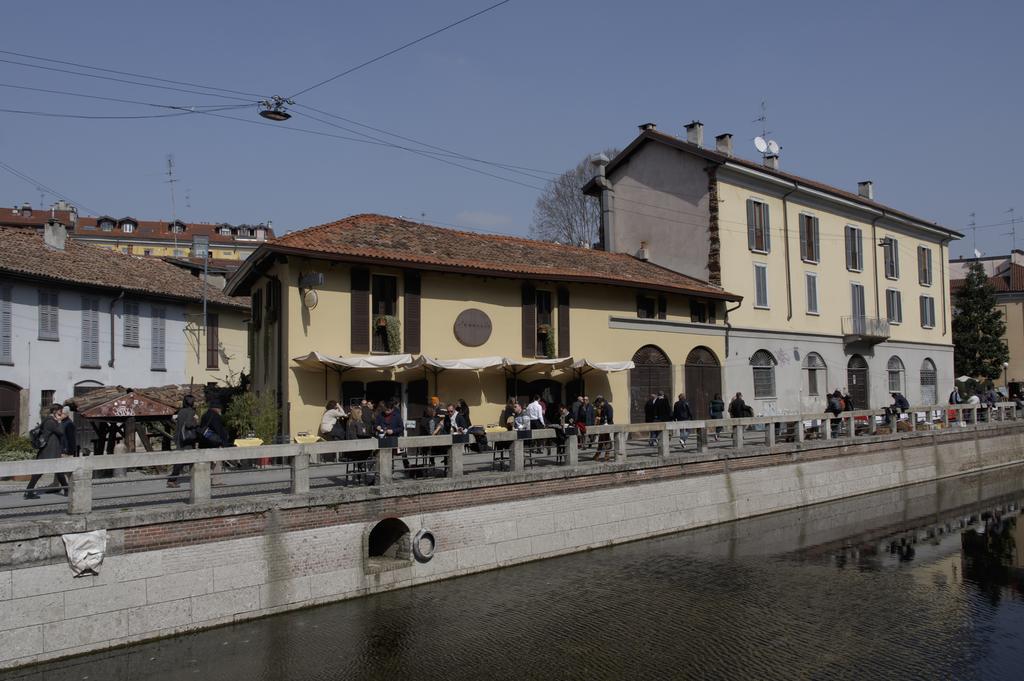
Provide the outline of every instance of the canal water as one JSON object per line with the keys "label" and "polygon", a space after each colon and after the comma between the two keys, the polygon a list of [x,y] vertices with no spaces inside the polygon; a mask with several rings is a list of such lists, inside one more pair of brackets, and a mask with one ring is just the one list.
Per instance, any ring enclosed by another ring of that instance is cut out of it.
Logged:
{"label": "canal water", "polygon": [[461,578],[11,672],[0,678],[115,681],[210,679],[218,680],[459,679],[1024,679],[1024,521],[1016,518],[1024,498],[1024,469],[1012,468],[867,496]]}

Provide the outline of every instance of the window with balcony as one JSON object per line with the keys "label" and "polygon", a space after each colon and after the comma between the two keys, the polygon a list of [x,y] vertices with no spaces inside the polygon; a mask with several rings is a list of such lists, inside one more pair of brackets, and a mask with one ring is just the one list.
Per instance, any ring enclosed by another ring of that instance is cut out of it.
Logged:
{"label": "window with balcony", "polygon": [[845,228],[845,240],[846,266],[849,271],[859,272],[863,271],[863,235],[861,229],[853,226],[847,225]]}
{"label": "window with balcony", "polygon": [[820,258],[820,246],[819,223],[818,218],[810,215],[802,214],[799,216],[800,226],[800,247],[802,260],[809,263],[818,263]]}
{"label": "window with balcony", "polygon": [[770,253],[770,229],[769,208],[766,203],[753,199],[747,199],[748,247],[751,251],[762,253]]}
{"label": "window with balcony", "polygon": [[901,291],[894,289],[886,289],[886,309],[888,321],[892,324],[899,324],[903,322],[902,311],[902,306]]}
{"label": "window with balcony", "polygon": [[373,275],[371,285],[372,322],[373,326],[372,339],[372,351],[385,353],[393,350],[393,344],[389,342],[389,326],[393,326],[397,316],[397,278],[393,276]]}

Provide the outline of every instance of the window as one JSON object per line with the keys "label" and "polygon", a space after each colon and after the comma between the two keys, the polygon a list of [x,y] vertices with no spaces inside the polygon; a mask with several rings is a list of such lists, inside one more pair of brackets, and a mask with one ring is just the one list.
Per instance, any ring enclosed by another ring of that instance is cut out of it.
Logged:
{"label": "window", "polygon": [[930,296],[920,296],[920,312],[921,326],[924,328],[934,328],[935,324],[935,315],[934,298]]}
{"label": "window", "polygon": [[50,406],[54,404],[55,396],[55,390],[50,389],[48,390],[41,390],[40,407],[43,412],[47,411]]}
{"label": "window", "polygon": [[904,393],[904,376],[905,370],[904,365],[900,358],[896,356],[892,356],[888,361],[887,365],[889,392],[897,392]]}
{"label": "window", "polygon": [[100,229],[105,232],[112,232],[114,225],[114,223],[108,220],[104,220],[99,223],[100,225]]}
{"label": "window", "polygon": [[766,253],[770,252],[770,232],[769,209],[767,204],[753,199],[747,199],[748,246],[751,251]]}
{"label": "window", "polygon": [[752,367],[754,384],[754,399],[771,398],[775,396],[775,383],[774,372],[776,361],[772,354],[765,350],[757,350],[749,361]]}
{"label": "window", "polygon": [[372,344],[371,348],[373,352],[389,352],[387,320],[383,318],[397,316],[397,278],[393,276],[373,275],[371,284],[372,304]]}
{"label": "window", "polygon": [[826,374],[826,366],[823,359],[818,353],[810,352],[805,357],[803,367],[807,375],[807,394],[810,396],[820,396],[820,386],[825,384],[827,379]]}
{"label": "window", "polygon": [[891,237],[885,237],[883,249],[884,258],[885,276],[890,279],[899,279],[899,248],[898,241]]}
{"label": "window", "polygon": [[857,283],[851,283],[851,308],[852,316],[856,319],[862,320],[866,317],[865,296],[863,284]]}
{"label": "window", "polygon": [[173,256],[176,257],[182,257],[186,254],[185,253],[183,249],[174,248],[176,249],[173,249]]}
{"label": "window", "polygon": [[849,271],[854,271],[858,272],[863,271],[863,240],[862,229],[848,225],[845,228],[846,266]]}
{"label": "window", "polygon": [[922,403],[928,405],[933,405],[938,403],[937,383],[937,371],[934,362],[927,358],[922,363],[920,375],[921,397]]}
{"label": "window", "polygon": [[123,233],[131,233],[134,231],[135,225],[130,222],[124,222],[121,227]]}
{"label": "window", "polygon": [[124,301],[123,306],[123,345],[126,347],[140,347],[139,321],[139,303],[134,301]]}
{"label": "window", "polygon": [[231,235],[231,228],[227,226],[220,227],[218,231],[220,235],[229,236]]}
{"label": "window", "polygon": [[13,365],[13,327],[12,304],[12,286],[8,284],[6,285],[0,285],[0,364]]}
{"label": "window", "polygon": [[817,281],[817,275],[808,271],[805,275],[806,303],[806,310],[808,314],[816,315],[819,313],[818,306]]}
{"label": "window", "polygon": [[714,324],[716,321],[716,303],[711,301],[690,300],[690,310],[691,322],[700,323],[707,323]]}
{"label": "window", "polygon": [[143,253],[144,256],[148,256],[152,255],[152,249],[145,249],[144,248]]}
{"label": "window", "polygon": [[99,355],[99,299],[91,296],[81,296],[81,368],[100,368]]}
{"label": "window", "polygon": [[38,311],[39,323],[38,340],[59,341],[59,333],[58,329],[59,325],[59,294],[55,291],[40,290],[38,294]]}
{"label": "window", "polygon": [[893,324],[899,324],[903,322],[902,311],[901,291],[894,289],[886,289],[886,308],[888,321]]}
{"label": "window", "polygon": [[800,240],[801,258],[806,262],[819,263],[820,253],[819,221],[817,217],[802,214],[799,216],[800,228]]}
{"label": "window", "polygon": [[924,286],[931,286],[932,282],[932,252],[930,248],[922,246],[918,248],[918,261],[919,283]]}
{"label": "window", "polygon": [[207,369],[219,369],[220,346],[219,341],[219,316],[215,313],[207,313],[206,324],[206,355]]}
{"label": "window", "polygon": [[657,317],[657,301],[653,296],[637,295],[637,317],[643,319],[653,319]]}
{"label": "window", "polygon": [[166,309],[162,307],[153,306],[151,312],[151,371],[166,371]]}
{"label": "window", "polygon": [[552,320],[552,296],[550,291],[538,289],[535,293],[537,331],[536,335],[535,352],[536,357],[546,357],[549,337],[554,340],[554,330]]}
{"label": "window", "polygon": [[755,301],[754,308],[769,308],[767,282],[767,264],[754,263],[755,285]]}

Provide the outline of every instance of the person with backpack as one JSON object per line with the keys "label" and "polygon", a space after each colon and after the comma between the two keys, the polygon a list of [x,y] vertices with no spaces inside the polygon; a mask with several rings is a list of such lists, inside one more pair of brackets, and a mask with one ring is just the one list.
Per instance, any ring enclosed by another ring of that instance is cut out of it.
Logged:
{"label": "person with backpack", "polygon": [[[193,395],[186,395],[183,399],[182,406],[175,418],[175,444],[177,450],[195,449],[198,439],[198,424],[195,409],[195,401]],[[179,488],[179,478],[187,464],[174,464],[167,482],[167,488]]]}
{"label": "person with backpack", "polygon": [[[64,418],[63,407],[58,404],[52,404],[48,410],[48,416],[35,428],[29,433],[34,447],[37,449],[37,459],[53,459],[60,458],[64,450],[64,446],[62,422]],[[40,497],[34,490],[42,474],[33,474],[24,493],[24,499],[39,499]],[[61,489],[61,493],[67,496],[68,490],[68,482],[64,473],[57,473],[56,477]]]}

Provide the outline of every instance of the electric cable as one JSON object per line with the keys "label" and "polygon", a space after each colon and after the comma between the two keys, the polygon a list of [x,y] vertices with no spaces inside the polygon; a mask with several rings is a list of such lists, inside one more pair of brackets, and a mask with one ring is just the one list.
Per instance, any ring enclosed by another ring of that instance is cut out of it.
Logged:
{"label": "electric cable", "polygon": [[74,200],[62,193],[22,172],[0,160],[0,168],[20,179],[43,189],[53,195],[63,199],[72,205],[88,213],[97,215],[101,214]]}

